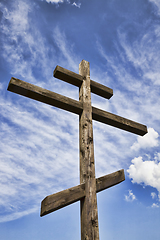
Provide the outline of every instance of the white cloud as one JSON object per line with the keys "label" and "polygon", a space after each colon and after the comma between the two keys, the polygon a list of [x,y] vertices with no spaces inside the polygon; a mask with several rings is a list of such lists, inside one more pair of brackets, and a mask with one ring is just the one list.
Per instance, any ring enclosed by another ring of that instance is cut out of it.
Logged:
{"label": "white cloud", "polygon": [[128,195],[125,195],[125,200],[128,202],[134,202],[132,201],[136,200],[136,196],[133,194],[132,190],[128,190]]}
{"label": "white cloud", "polygon": [[33,209],[24,210],[26,211],[16,212],[9,215],[5,215],[0,218],[0,223],[2,222],[6,222],[18,219],[18,218],[28,215],[37,211],[38,210],[40,210],[36,207],[38,206],[31,208]]}
{"label": "white cloud", "polygon": [[159,208],[159,205],[155,203],[153,203],[151,207],[154,208]]}
{"label": "white cloud", "polygon": [[151,192],[151,195],[152,199],[155,199],[157,196],[155,192]]}
{"label": "white cloud", "polygon": [[[29,100],[19,96],[19,103],[17,97],[16,102],[4,100],[1,94],[0,101],[0,113],[4,121],[1,122],[1,130],[0,134],[1,140],[0,153],[2,158],[0,171],[3,177],[0,181],[1,198],[0,203],[4,208],[6,217],[1,216],[1,221],[5,221],[15,219],[36,210],[39,205],[41,200],[47,195],[79,183],[78,174],[79,161],[78,156],[78,117],[72,114],[63,111],[59,111],[49,106]],[[58,83],[48,76],[52,76],[52,67],[61,61],[62,66],[77,72],[79,62],[74,52],[74,45],[68,41],[67,36],[62,29],[57,27],[53,28],[52,48],[47,47],[46,41],[30,16],[32,12],[28,1],[12,1],[16,3],[12,10],[3,8],[2,32],[6,34],[6,38],[3,38],[4,58],[11,64],[12,72],[26,78],[43,86],[48,86],[52,89],[56,89],[71,96],[76,96],[75,92],[64,87],[58,79]],[[99,123],[94,123],[94,129],[96,156],[96,175],[102,176],[107,173],[120,169],[130,151],[130,144],[132,141],[132,134],[109,127]],[[114,109],[115,112],[134,120],[139,120],[143,115],[139,104],[137,112],[135,99],[129,98],[123,95],[123,91],[116,91],[114,98],[109,104],[105,102],[101,103],[97,101],[98,106],[104,106],[109,105],[110,110]],[[143,91],[144,87],[141,90],[141,82],[135,79],[121,66],[102,52],[118,76],[118,80],[125,79],[124,84],[131,91],[135,93]],[[34,67],[40,66],[41,76],[46,81],[36,80],[34,77]],[[133,201],[135,196],[130,189],[126,199]],[[60,54],[52,54],[52,50],[55,42]],[[30,55],[28,60],[23,59],[25,48]],[[158,98],[153,94],[158,101],[154,101],[155,110],[159,105]],[[141,98],[140,102],[146,102],[146,99]],[[149,103],[146,107],[151,110]],[[56,0],[51,2],[64,2]],[[103,73],[99,75],[101,80]],[[8,98],[12,95],[7,93]],[[53,56],[49,58],[49,53]],[[130,83],[134,81],[134,86]],[[14,42],[15,47],[11,46]]]}
{"label": "white cloud", "polygon": [[135,158],[131,161],[132,163],[127,171],[129,175],[129,179],[130,177],[132,179],[132,183],[142,184],[143,182],[146,186],[150,186],[157,189],[159,193],[159,199],[160,197],[160,162],[154,161],[143,161],[142,157],[137,157],[139,158]]}
{"label": "white cloud", "polygon": [[[60,3],[64,3],[66,1],[68,3],[70,3],[70,0],[42,0],[45,1],[48,3],[54,3],[56,4]],[[81,4],[82,3],[78,3],[74,2],[71,4],[76,7],[80,8]]]}
{"label": "white cloud", "polygon": [[[141,78],[145,79],[145,81],[152,81],[154,85],[160,85],[160,80],[158,77],[160,74],[159,66],[158,63],[160,59],[159,52],[160,43],[159,40],[160,33],[160,29],[159,25],[153,25],[152,28],[147,29],[147,32],[143,33],[137,41],[130,42],[127,40],[129,35],[128,34],[123,28],[123,26],[122,25],[118,31],[118,34],[121,46],[124,50],[125,55],[124,53],[123,57],[126,62],[126,58],[130,63],[132,63],[138,72],[142,71],[141,72]],[[154,45],[152,44],[154,41]]]}
{"label": "white cloud", "polygon": [[34,76],[34,68],[37,67],[42,72],[41,76],[48,78],[49,76],[53,76],[48,72],[48,68],[51,68],[51,73],[54,63],[54,59],[48,59],[49,52],[51,54],[54,50],[53,46],[50,50],[46,42],[46,38],[43,37],[36,25],[31,19],[33,18],[34,7],[31,2],[28,2],[16,0],[11,3],[10,9],[2,5],[1,8],[3,13],[2,18],[2,22],[0,30],[1,31],[2,51],[2,55],[5,61],[10,64],[11,74],[12,74],[20,78],[27,79],[33,82],[37,82]]}
{"label": "white cloud", "polygon": [[65,1],[63,0],[44,0],[48,3],[63,3]]}
{"label": "white cloud", "polygon": [[76,7],[80,8],[81,4],[82,3],[76,3],[74,1],[72,5]]}
{"label": "white cloud", "polygon": [[0,135],[1,140],[0,153],[0,172],[1,176],[0,183],[0,195],[3,196],[0,200],[0,205],[3,210],[2,214],[0,214],[0,222],[16,219],[22,216],[38,210],[40,203],[46,195],[54,193],[67,187],[71,187],[79,183],[78,178],[78,117],[74,115],[63,111],[59,111],[47,105],[36,102],[32,102],[28,99],[27,104],[20,96],[20,104],[17,102],[5,102],[0,96],[0,110],[2,119],[7,119],[7,121],[1,121],[0,126],[1,130]]}
{"label": "white cloud", "polygon": [[148,133],[142,137],[138,136],[137,139],[137,140],[131,147],[132,150],[134,150],[138,151],[140,149],[148,149],[153,147],[157,147],[159,145],[159,141],[158,140],[159,134],[152,128],[148,128]]}
{"label": "white cloud", "polygon": [[[0,195],[3,196],[0,200],[0,211],[3,210],[0,214],[0,222],[13,220],[39,210],[40,203],[46,195],[56,192],[65,188],[79,184],[78,177],[78,116],[34,101],[19,96],[19,100],[14,101],[12,97],[12,93],[7,92],[8,99],[3,98],[4,94],[0,94],[0,116],[2,120],[0,124],[1,131],[0,132],[1,143],[0,150],[0,173],[2,177],[0,180]],[[66,87],[62,88],[62,81],[54,81],[52,77],[53,68],[57,60],[55,57],[49,58],[49,52],[53,57],[54,45],[51,50],[45,42],[46,40],[35,26],[34,21],[30,24],[31,19],[28,14],[31,13],[30,2],[15,1],[10,10],[1,5],[3,15],[1,29],[2,34],[1,38],[3,45],[3,56],[6,62],[10,64],[11,68],[11,72],[16,77],[22,77],[22,80],[35,82],[38,85],[43,87],[48,86],[55,91],[57,90],[66,91],[70,97],[75,96],[76,92]],[[62,44],[62,51],[73,67],[75,63],[72,59],[72,55],[67,45],[66,37],[61,35],[59,29],[59,36],[56,35],[57,44]],[[33,67],[40,68],[41,74],[39,74],[45,81],[35,79]],[[23,58],[26,53],[29,59]],[[2,84],[0,90],[4,91]],[[77,98],[78,96],[78,88],[77,90]]]}
{"label": "white cloud", "polygon": [[[135,41],[127,41],[128,37],[126,27],[122,28],[118,30],[119,41],[115,46],[117,53],[117,59],[109,55],[104,47],[100,43],[100,41],[97,41],[97,49],[102,57],[106,60],[106,69],[111,69],[112,73],[118,84],[114,86],[114,97],[109,101],[113,108],[113,110],[121,116],[123,111],[123,116],[128,118],[129,115],[131,120],[139,122],[143,124],[153,126],[157,126],[157,131],[159,128],[158,122],[160,118],[160,111],[158,111],[160,103],[159,96],[159,87],[158,83],[160,74],[160,69],[158,64],[160,61],[160,54],[158,54],[160,47],[160,27],[156,24],[153,29],[151,29],[143,34]],[[136,74],[134,74],[130,71],[133,67]],[[152,37],[157,40],[150,40],[151,36]],[[107,72],[107,70],[105,75],[109,75]],[[148,78],[149,76],[153,78]],[[154,42],[154,45],[151,43]]]}

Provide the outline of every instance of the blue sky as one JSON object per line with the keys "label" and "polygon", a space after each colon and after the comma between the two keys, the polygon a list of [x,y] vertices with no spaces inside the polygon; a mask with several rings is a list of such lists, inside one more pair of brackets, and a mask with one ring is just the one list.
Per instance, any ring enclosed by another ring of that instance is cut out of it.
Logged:
{"label": "blue sky", "polygon": [[80,239],[80,210],[79,202],[40,218],[40,204],[44,197],[51,194],[79,184],[79,149],[78,116],[73,114],[15,94],[7,91],[7,86],[12,76],[74,99],[78,100],[78,89],[53,77],[53,71],[57,64],[78,74],[78,66],[82,59],[90,62],[90,69],[91,79],[112,88],[114,93],[111,99],[107,100],[92,94],[92,105],[107,111],[146,125],[149,133],[142,137],[93,121],[94,133],[94,144],[96,171],[96,178],[124,168],[126,180],[120,184],[97,194],[98,205],[100,240],[113,239],[133,240],[137,239],[158,240],[160,233],[160,147],[160,108],[160,0],[155,0],[80,0],[75,1],[55,0],[0,0],[0,7],[0,157],[0,235],[2,240],[15,239],[37,239],[41,240],[48,239],[60,240],[67,239]]}

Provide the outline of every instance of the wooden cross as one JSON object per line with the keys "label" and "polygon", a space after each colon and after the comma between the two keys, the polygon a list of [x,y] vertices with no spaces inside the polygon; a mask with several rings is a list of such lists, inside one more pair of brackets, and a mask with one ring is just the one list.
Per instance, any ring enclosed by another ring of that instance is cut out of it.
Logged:
{"label": "wooden cross", "polygon": [[124,171],[123,169],[108,175],[95,179],[94,151],[92,119],[142,136],[147,133],[147,126],[135,122],[110,113],[91,106],[91,92],[108,99],[113,96],[113,90],[105,86],[91,80],[90,79],[90,71],[89,62],[82,60],[79,66],[79,74],[74,73],[59,66],[56,67],[54,71],[54,77],[79,87],[79,101],[74,100],[69,98],[47,90],[12,77],[8,87],[8,90],[30,98],[68,111],[79,115],[79,134],[80,156],[80,185],[74,187],[48,196],[41,202],[41,216],[43,216],[68,205],[77,201],[80,200],[81,208],[81,240],[98,240],[99,238],[98,218],[96,193],[115,185],[125,180]]}

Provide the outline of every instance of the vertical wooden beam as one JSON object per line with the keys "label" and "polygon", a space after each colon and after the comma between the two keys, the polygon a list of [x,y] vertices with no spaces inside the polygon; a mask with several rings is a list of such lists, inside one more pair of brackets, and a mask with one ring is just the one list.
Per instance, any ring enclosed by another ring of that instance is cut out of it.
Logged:
{"label": "vertical wooden beam", "polygon": [[98,216],[97,206],[96,187],[94,156],[93,135],[92,118],[91,95],[90,82],[90,71],[89,62],[82,60],[79,66],[79,74],[83,76],[83,82],[79,90],[79,100],[83,105],[83,110],[79,120],[79,128],[80,134],[79,132],[80,154],[80,183],[85,183],[85,197],[81,201],[81,240],[99,240]]}

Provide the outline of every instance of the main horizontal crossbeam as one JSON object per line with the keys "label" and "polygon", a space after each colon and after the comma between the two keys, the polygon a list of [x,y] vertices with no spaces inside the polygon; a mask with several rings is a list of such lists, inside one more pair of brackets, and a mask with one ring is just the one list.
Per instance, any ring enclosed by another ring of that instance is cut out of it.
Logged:
{"label": "main horizontal crossbeam", "polygon": [[12,77],[8,86],[8,90],[10,91],[29,98],[48,104],[52,106],[57,107],[61,109],[66,110],[73,113],[77,114],[81,114],[83,107],[81,103],[77,101],[59,94],[53,92],[40,87],[34,85]]}
{"label": "main horizontal crossbeam", "polygon": [[[77,74],[73,72],[59,66],[56,66],[55,70],[54,71],[53,76],[59,79],[76,86],[80,87],[83,81],[83,77],[79,74]],[[107,99],[110,99],[113,95],[113,91],[112,89],[105,86],[92,80],[90,80],[90,82],[91,92]]]}
{"label": "main horizontal crossbeam", "polygon": [[[48,196],[42,201],[41,206],[41,216],[47,215],[48,214],[59,209],[71,204],[85,197],[85,183],[79,185],[60,192]],[[123,169],[96,179],[96,192],[99,192],[106,189],[118,184],[125,180],[124,170]]]}
{"label": "main horizontal crossbeam", "polygon": [[[23,81],[12,77],[9,84],[8,89],[10,91],[30,98],[62,109],[77,114],[81,114],[81,113],[83,109],[83,104],[80,102],[72,99],[53,92]],[[99,109],[94,107],[92,107],[92,116],[93,120],[95,120],[127,131],[133,133],[143,136],[147,133],[147,127],[144,125],[138,123],[105,111]]]}

